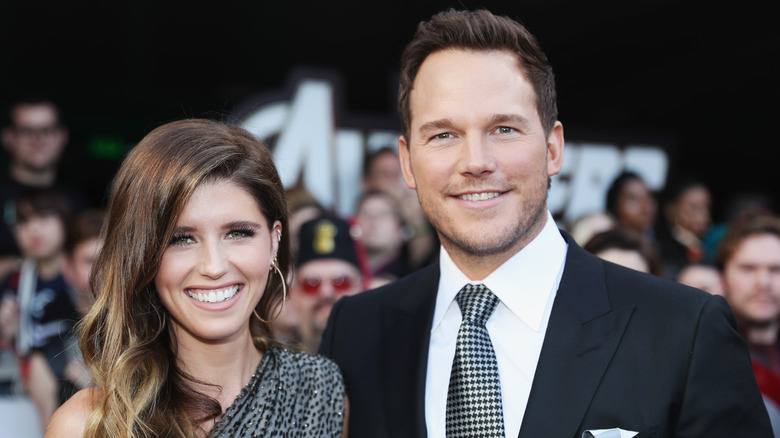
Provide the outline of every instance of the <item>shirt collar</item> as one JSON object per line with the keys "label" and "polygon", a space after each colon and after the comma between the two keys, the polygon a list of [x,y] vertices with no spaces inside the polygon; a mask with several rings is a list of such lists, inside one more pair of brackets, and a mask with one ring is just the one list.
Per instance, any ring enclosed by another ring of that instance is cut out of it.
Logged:
{"label": "shirt collar", "polygon": [[542,230],[532,241],[493,272],[481,282],[472,281],[457,267],[443,247],[440,248],[440,267],[441,273],[432,328],[436,328],[443,318],[450,305],[457,305],[454,301],[459,290],[467,283],[481,283],[490,289],[511,312],[534,330],[540,329],[546,306],[550,299],[550,294],[555,294],[561,275],[567,249],[566,244],[552,216],[548,211],[546,223]]}

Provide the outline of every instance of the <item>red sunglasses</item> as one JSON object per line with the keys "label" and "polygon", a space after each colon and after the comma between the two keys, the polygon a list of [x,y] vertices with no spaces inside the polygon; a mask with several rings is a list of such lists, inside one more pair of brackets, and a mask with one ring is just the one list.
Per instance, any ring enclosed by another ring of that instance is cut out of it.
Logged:
{"label": "red sunglasses", "polygon": [[[342,294],[348,292],[352,287],[355,281],[355,280],[346,275],[340,274],[330,278],[330,283],[337,293],[341,293]],[[314,295],[319,294],[322,285],[322,281],[319,277],[313,276],[301,278],[302,291],[309,295]]]}

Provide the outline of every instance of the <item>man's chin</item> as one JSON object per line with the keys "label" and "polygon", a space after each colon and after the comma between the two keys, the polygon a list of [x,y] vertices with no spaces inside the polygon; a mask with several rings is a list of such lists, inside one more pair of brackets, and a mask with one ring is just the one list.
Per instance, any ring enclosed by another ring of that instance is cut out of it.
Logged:
{"label": "man's chin", "polygon": [[314,321],[313,325],[316,331],[318,331],[320,334],[323,333],[327,325],[328,319],[332,309],[333,305],[331,304],[326,304],[317,308],[317,310],[314,316]]}
{"label": "man's chin", "polygon": [[742,319],[747,326],[752,329],[765,329],[769,328],[773,325],[778,324],[778,318],[766,317],[757,317],[755,318],[744,318]]}

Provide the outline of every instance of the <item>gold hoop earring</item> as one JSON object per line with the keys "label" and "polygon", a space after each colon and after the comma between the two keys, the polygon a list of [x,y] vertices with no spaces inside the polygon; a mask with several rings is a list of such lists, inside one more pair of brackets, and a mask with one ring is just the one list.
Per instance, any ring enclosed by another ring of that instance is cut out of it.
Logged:
{"label": "gold hoop earring", "polygon": [[258,320],[263,323],[268,324],[272,323],[279,317],[283,310],[286,300],[287,291],[287,287],[285,279],[283,274],[278,266],[276,256],[274,256],[272,263],[269,268],[269,270],[275,270],[280,278],[282,284],[283,290],[283,300],[280,309],[272,320],[265,320],[259,316],[256,310],[257,309],[253,310],[253,313]]}

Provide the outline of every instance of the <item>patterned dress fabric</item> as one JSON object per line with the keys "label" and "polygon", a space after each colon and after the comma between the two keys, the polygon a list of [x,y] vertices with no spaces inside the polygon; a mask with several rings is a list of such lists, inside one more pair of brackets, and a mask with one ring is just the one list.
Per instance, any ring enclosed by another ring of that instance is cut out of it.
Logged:
{"label": "patterned dress fabric", "polygon": [[341,437],[344,418],[345,392],[342,376],[337,366],[327,358],[300,353],[273,346],[263,357],[255,374],[215,426],[210,436],[215,438],[252,437]]}
{"label": "patterned dress fabric", "polygon": [[495,353],[485,324],[499,302],[498,298],[483,285],[468,284],[455,296],[463,317],[457,336],[455,357],[453,363],[448,392],[446,412],[446,438],[501,438],[505,437],[498,369]]}

